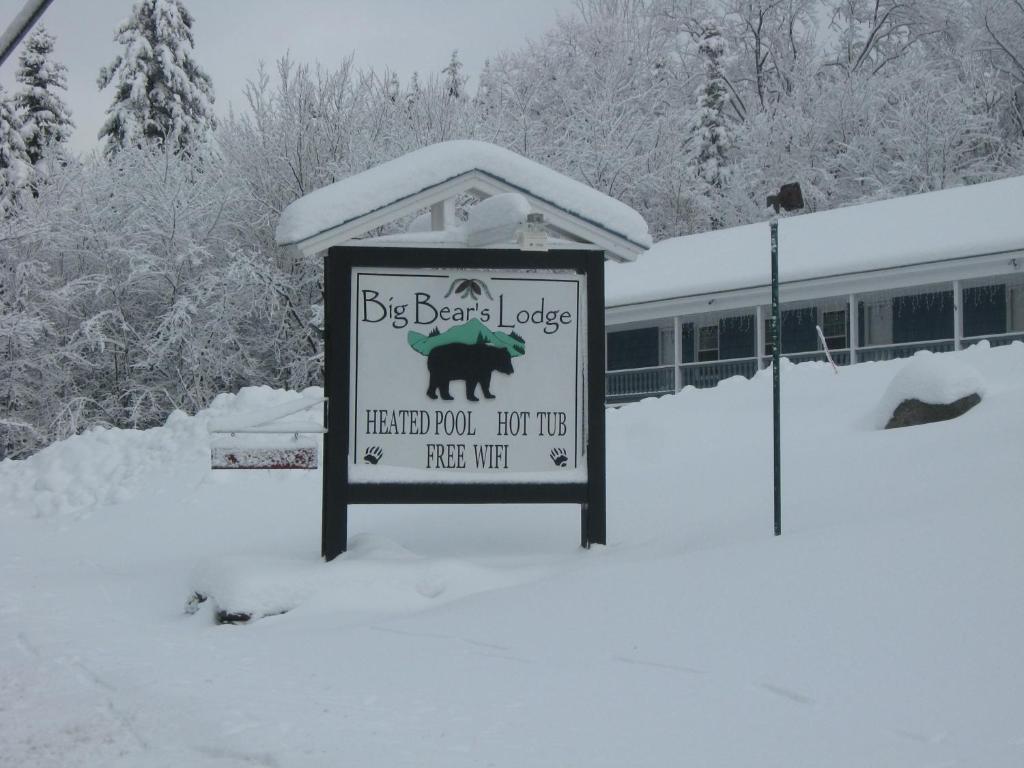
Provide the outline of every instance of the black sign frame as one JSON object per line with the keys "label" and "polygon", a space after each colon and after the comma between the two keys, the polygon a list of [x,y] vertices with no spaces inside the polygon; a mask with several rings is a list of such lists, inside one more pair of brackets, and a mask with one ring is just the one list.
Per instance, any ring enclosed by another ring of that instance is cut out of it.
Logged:
{"label": "black sign frame", "polygon": [[[324,438],[321,554],[328,562],[347,550],[348,506],[354,504],[460,504],[575,503],[581,506],[581,547],[606,543],[604,251],[579,249],[536,252],[502,249],[467,249],[357,246],[332,246],[324,258],[324,385],[326,398],[324,420],[327,430]],[[351,354],[351,290],[353,267],[435,268],[459,270],[506,269],[512,270],[551,269],[570,270],[586,276],[587,291],[586,444],[587,481],[579,483],[350,483],[348,470]]]}

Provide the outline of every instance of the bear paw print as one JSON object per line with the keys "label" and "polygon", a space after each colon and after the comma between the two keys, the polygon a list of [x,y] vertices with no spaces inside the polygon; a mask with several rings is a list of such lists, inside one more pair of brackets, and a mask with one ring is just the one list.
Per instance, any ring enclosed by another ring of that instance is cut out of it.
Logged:
{"label": "bear paw print", "polygon": [[550,452],[550,456],[555,465],[559,467],[564,467],[567,463],[567,455],[565,450],[561,448],[555,448]]}
{"label": "bear paw print", "polygon": [[367,449],[364,455],[364,462],[375,465],[379,462],[382,457],[383,453],[381,448],[377,446],[374,446]]}

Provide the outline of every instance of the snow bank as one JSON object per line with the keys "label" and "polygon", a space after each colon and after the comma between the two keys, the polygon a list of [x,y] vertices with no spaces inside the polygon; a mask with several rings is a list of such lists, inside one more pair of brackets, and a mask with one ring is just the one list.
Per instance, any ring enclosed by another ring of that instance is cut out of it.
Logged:
{"label": "snow bank", "polygon": [[277,242],[282,245],[297,243],[402,199],[474,170],[478,170],[568,212],[585,219],[644,248],[652,244],[647,224],[639,213],[628,206],[592,188],[506,149],[480,141],[449,141],[425,147],[315,191],[291,203],[281,215],[276,232]]}
{"label": "snow bank", "polygon": [[[322,388],[312,388],[299,392],[284,391],[263,386],[243,388],[238,394],[219,394],[208,408],[191,418],[182,412],[173,412],[163,427],[143,431],[97,428],[53,445],[22,461],[0,460],[0,513],[33,515],[39,517],[80,517],[89,515],[94,508],[130,502],[141,497],[180,490],[181,477],[187,477],[195,485],[210,471],[210,445],[215,442],[228,442],[222,437],[211,437],[207,428],[212,419],[229,424],[251,414],[306,399],[315,400],[323,397]],[[239,436],[232,441],[240,444],[267,444],[291,446],[291,435],[268,435],[263,437]],[[302,419],[322,423],[322,409],[315,409]]]}
{"label": "snow bank", "polygon": [[201,446],[206,433],[202,422],[175,411],[164,427],[145,431],[94,428],[85,433],[52,445],[23,461],[6,460],[0,463],[0,510],[9,513],[30,514],[43,517],[87,514],[95,507],[128,502],[144,491],[151,492],[154,476],[170,476],[186,467],[209,461],[209,454]]}
{"label": "snow bank", "polygon": [[[980,373],[960,356],[945,353],[937,354],[924,350],[914,354],[892,379],[880,402],[876,420],[880,428],[884,427],[898,406],[906,400],[916,399],[924,403],[940,405],[949,404],[974,393],[984,398],[986,387]],[[989,348],[986,340],[983,349]]]}
{"label": "snow bank", "polygon": [[[772,382],[770,372],[610,410],[607,429],[608,547],[579,550],[579,509],[569,506],[369,506],[350,509],[350,551],[328,565],[319,562],[321,472],[210,472],[204,450],[206,413],[146,432],[110,431],[66,441],[29,460],[0,463],[3,534],[0,538],[0,763],[21,766],[200,766],[441,765],[454,768],[587,765],[595,768],[652,767],[678,764],[921,768],[943,764],[1020,768],[1024,614],[1018,607],[1024,533],[1019,481],[1024,450],[1024,343],[941,356],[974,368],[986,383],[986,399],[966,417],[923,430],[876,430],[870,417],[895,376],[917,360],[859,364],[834,375],[828,364],[786,365],[782,372],[783,536],[772,536]],[[41,518],[31,487],[54,473],[94,489],[97,498],[71,515]],[[209,608],[188,617],[182,603],[199,587],[228,611],[289,612],[241,627],[215,626]],[[271,407],[304,395],[254,389],[219,398],[211,409],[226,419],[243,409]],[[126,501],[107,500],[119,483],[132,491]]]}

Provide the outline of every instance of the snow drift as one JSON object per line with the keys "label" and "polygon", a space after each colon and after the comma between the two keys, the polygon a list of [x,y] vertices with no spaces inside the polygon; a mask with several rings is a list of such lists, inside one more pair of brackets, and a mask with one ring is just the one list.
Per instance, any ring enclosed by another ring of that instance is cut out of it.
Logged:
{"label": "snow drift", "polygon": [[[273,765],[504,766],[891,766],[976,765],[1015,768],[1023,762],[1024,615],[1018,597],[1024,547],[1019,478],[1024,455],[1024,344],[995,349],[974,348],[947,356],[976,370],[986,384],[985,400],[961,419],[899,430],[876,430],[876,406],[907,361],[860,364],[835,375],[826,364],[787,365],[783,372],[783,537],[771,536],[771,377],[765,374],[612,410],[608,415],[609,546],[578,550],[578,512],[572,507],[454,508],[355,508],[350,552],[328,565],[319,561],[319,472],[210,472],[204,423],[302,396],[260,388],[220,397],[209,411],[146,432],[92,431],[19,462],[0,462],[0,567],[5,588],[0,593],[0,754],[5,764],[43,766]],[[209,606],[186,616],[183,602],[200,586],[231,604],[278,614],[243,627],[214,625]]]}

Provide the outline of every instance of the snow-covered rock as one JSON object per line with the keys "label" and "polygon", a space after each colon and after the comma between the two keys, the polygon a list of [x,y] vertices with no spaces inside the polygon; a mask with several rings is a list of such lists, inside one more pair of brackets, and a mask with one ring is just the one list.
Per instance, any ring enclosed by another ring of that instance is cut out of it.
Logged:
{"label": "snow-covered rock", "polygon": [[[894,377],[885,392],[879,406],[879,425],[887,428],[913,425],[954,418],[977,404],[985,393],[985,384],[979,372],[960,356],[948,354],[935,354],[925,350],[916,353]],[[915,403],[933,407],[917,407]]]}

